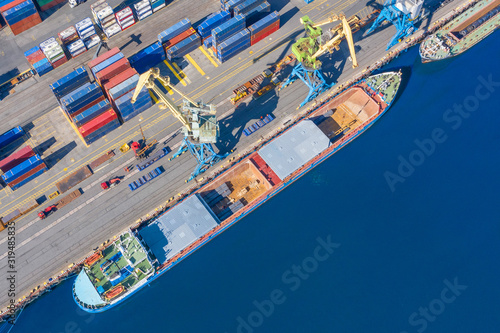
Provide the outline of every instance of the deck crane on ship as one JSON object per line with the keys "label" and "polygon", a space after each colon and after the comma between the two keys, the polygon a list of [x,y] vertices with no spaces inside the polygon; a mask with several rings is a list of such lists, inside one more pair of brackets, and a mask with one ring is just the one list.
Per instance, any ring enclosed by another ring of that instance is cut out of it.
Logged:
{"label": "deck crane on ship", "polygon": [[[301,38],[292,45],[292,51],[299,62],[294,68],[287,80],[281,87],[281,90],[292,83],[298,78],[304,82],[309,88],[309,93],[305,100],[301,103],[300,108],[333,86],[334,83],[327,84],[320,70],[322,63],[318,58],[327,52],[331,53],[335,50],[339,51],[341,41],[345,38],[348,42],[353,68],[358,66],[355,53],[354,43],[352,35],[352,30],[358,30],[360,26],[360,20],[356,15],[348,19],[342,13],[338,15],[334,14],[325,20],[315,24],[310,20],[308,16],[304,16],[300,20],[304,26],[307,37]],[[324,35],[321,26],[341,20],[341,23],[330,29]]]}
{"label": "deck crane on ship", "polygon": [[[178,90],[170,83],[170,79],[161,75],[158,68],[152,68],[141,75],[132,97],[132,103],[135,103],[136,99],[140,92],[145,87],[151,90],[158,98],[160,102],[159,109],[169,109],[176,118],[180,121],[183,126],[182,130],[184,135],[181,145],[178,150],[170,159],[171,160],[188,151],[197,159],[197,166],[186,182],[190,181],[205,171],[211,166],[226,157],[229,153],[221,155],[215,153],[212,144],[217,142],[219,131],[218,122],[215,115],[216,109],[214,105],[195,102]],[[160,84],[164,87],[172,90],[180,95],[184,99],[181,107],[177,106],[164,92],[160,86]]]}
{"label": "deck crane on ship", "polygon": [[394,24],[397,30],[396,34],[393,37],[388,44],[386,50],[388,50],[405,38],[411,35],[415,29],[414,22],[419,16],[421,13],[424,0],[386,0],[383,8],[379,15],[367,32],[367,36],[376,29],[386,20]]}

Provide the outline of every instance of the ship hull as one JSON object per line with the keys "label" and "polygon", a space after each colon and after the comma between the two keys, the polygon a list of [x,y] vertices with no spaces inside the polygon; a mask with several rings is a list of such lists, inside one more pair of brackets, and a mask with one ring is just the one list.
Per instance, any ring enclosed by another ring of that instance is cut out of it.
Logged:
{"label": "ship hull", "polygon": [[[346,137],[344,141],[337,145],[334,144],[305,164],[288,177],[276,184],[268,191],[226,220],[213,230],[191,245],[179,256],[163,265],[156,271],[154,275],[148,278],[147,282],[123,296],[118,300],[113,301],[105,306],[93,309],[83,307],[77,302],[78,306],[85,311],[93,313],[99,313],[110,309],[124,302],[134,294],[147,285],[152,282],[171,269],[197,250],[229,228],[273,197],[282,191],[307,173],[353,141],[361,135],[386,113],[391,106],[395,98],[392,98],[392,100],[384,105],[383,109],[381,108],[375,117],[365,124],[360,127],[356,128],[355,132]],[[322,108],[326,108],[333,102],[328,102],[317,108],[308,118],[318,113]],[[352,87],[345,90],[331,100],[334,101],[354,87]],[[238,163],[242,163],[246,160],[251,158],[255,153]],[[202,187],[197,193],[203,191]],[[398,72],[399,78],[401,74]]]}

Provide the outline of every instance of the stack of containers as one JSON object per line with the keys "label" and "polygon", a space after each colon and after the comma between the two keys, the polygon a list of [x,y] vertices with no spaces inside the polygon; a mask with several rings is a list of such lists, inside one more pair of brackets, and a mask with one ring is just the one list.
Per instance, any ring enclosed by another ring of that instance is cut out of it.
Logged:
{"label": "stack of containers", "polygon": [[87,144],[91,144],[100,138],[104,136],[121,125],[118,116],[114,110],[110,109],[109,110],[94,118],[78,128],[79,133],[81,134]]}
{"label": "stack of containers", "polygon": [[149,16],[153,13],[149,0],[142,0],[135,4],[134,3],[134,7],[136,14],[137,18],[139,21],[144,19]]}
{"label": "stack of containers", "polygon": [[238,5],[244,2],[246,0],[228,0],[230,1],[225,1],[223,10],[228,11],[233,15],[234,13],[234,8]]}
{"label": "stack of containers", "polygon": [[41,18],[34,4],[31,0],[16,0],[10,1],[9,0],[0,3],[0,12],[8,25],[9,25],[13,34],[17,35],[42,22]]}
{"label": "stack of containers", "polygon": [[271,10],[271,8],[270,4],[266,1],[265,0],[262,4],[256,7],[249,11],[244,14],[246,22],[246,26],[248,27],[255,23],[261,19],[269,14]]}
{"label": "stack of containers", "polygon": [[192,27],[187,30],[172,38],[167,40],[163,43],[163,50],[165,55],[168,54],[168,50],[173,46],[189,37],[190,37],[196,34],[196,32]]}
{"label": "stack of containers", "polygon": [[197,48],[201,46],[201,37],[196,33],[179,42],[174,45],[168,49],[167,54],[168,59],[170,60],[181,57],[189,53]]}
{"label": "stack of containers", "polygon": [[105,100],[98,103],[92,106],[86,110],[79,114],[74,117],[73,120],[74,124],[78,127],[82,126],[91,120],[97,117],[105,112],[112,110],[112,106],[106,98]]}
{"label": "stack of containers", "polygon": [[66,0],[36,0],[36,1],[39,6],[41,10],[41,11],[45,11],[59,4],[64,3],[65,3]]}
{"label": "stack of containers", "polygon": [[21,126],[18,126],[0,135],[0,149],[2,149],[11,143],[20,138],[25,134],[25,132]]}
{"label": "stack of containers", "polygon": [[158,38],[159,43],[163,45],[165,43],[169,40],[185,31],[190,29],[191,27],[191,23],[189,19],[186,18],[184,19],[165,30],[158,34],[157,38]]}
{"label": "stack of containers", "polygon": [[244,15],[253,9],[257,7],[265,2],[265,0],[246,0],[233,8],[234,15]]}
{"label": "stack of containers", "polygon": [[116,20],[112,7],[107,4],[104,0],[100,0],[92,5],[91,4],[91,9],[96,22],[101,28],[105,34],[108,38],[122,31],[121,30],[120,26]]}
{"label": "stack of containers", "polygon": [[230,13],[226,11],[219,11],[221,12],[214,13],[208,16],[207,19],[202,22],[198,27],[198,32],[200,35],[206,48],[210,48],[212,44],[211,32],[213,28],[214,28],[229,20],[231,17]]}
{"label": "stack of containers", "polygon": [[166,5],[165,0],[150,0],[151,6],[153,12],[156,12],[161,9],[165,7]]}
{"label": "stack of containers", "polygon": [[137,70],[141,74],[165,60],[165,54],[161,45],[159,42],[157,42],[140,51],[128,59],[130,60],[131,66]]}
{"label": "stack of containers", "polygon": [[12,154],[6,158],[0,161],[0,170],[5,173],[6,172],[10,170],[14,167],[18,165],[35,155],[35,153],[30,146],[27,146]]}
{"label": "stack of containers", "polygon": [[120,51],[110,57],[95,65],[91,67],[89,66],[97,82],[102,86],[113,77],[131,67],[129,62]]}
{"label": "stack of containers", "polygon": [[126,8],[120,11],[115,14],[117,21],[121,28],[123,30],[135,24],[135,20],[133,14],[133,13],[130,7],[126,7]]}
{"label": "stack of containers", "polygon": [[48,170],[47,166],[43,161],[41,157],[37,153],[37,155],[31,157],[26,160],[8,171],[2,176],[3,181],[12,189],[14,190],[20,187],[43,173]]}
{"label": "stack of containers", "polygon": [[217,52],[217,45],[232,36],[244,29],[245,29],[245,17],[242,15],[237,15],[231,19],[215,28],[212,31],[212,43],[214,52]]}
{"label": "stack of containers", "polygon": [[83,41],[85,45],[86,48],[89,49],[96,45],[101,41],[99,37],[96,33],[96,31],[91,19],[89,18],[85,18],[85,19],[79,22],[75,25],[78,34]]}
{"label": "stack of containers", "polygon": [[89,83],[90,79],[87,72],[83,66],[75,69],[74,71],[50,85],[50,87],[56,98],[59,100],[66,95],[87,83]]}
{"label": "stack of containers", "polygon": [[74,42],[67,46],[67,48],[69,52],[73,58],[87,51],[87,49],[84,43],[81,39],[78,39],[78,40]]}
{"label": "stack of containers", "polygon": [[45,55],[52,65],[54,69],[63,64],[67,61],[67,58],[62,47],[53,36],[47,40],[41,43],[40,47]]}
{"label": "stack of containers", "polygon": [[222,63],[226,61],[237,54],[251,45],[251,35],[247,28],[235,34],[221,43],[217,47],[217,54],[218,60]]}
{"label": "stack of containers", "polygon": [[122,89],[117,86],[114,89],[118,95],[130,87],[132,88],[129,92],[119,97],[114,100],[115,105],[121,116],[123,121],[127,121],[131,119],[137,115],[148,109],[153,105],[148,89],[144,86],[138,95],[135,103],[130,102],[135,89],[137,82],[133,83],[128,83],[133,81],[137,78],[133,77],[128,80],[130,82],[124,82],[123,84],[125,87],[125,83],[130,85]]}
{"label": "stack of containers", "polygon": [[66,46],[79,39],[79,36],[77,31],[75,27],[71,26],[57,34],[59,35],[58,36],[63,45]]}
{"label": "stack of containers", "polygon": [[[111,79],[106,82],[103,87],[105,92],[105,93],[110,101],[113,101],[111,94],[109,92],[111,89],[125,81],[135,75],[138,75],[138,72],[133,68],[129,68],[115,76]],[[117,96],[120,97],[122,96]]]}
{"label": "stack of containers", "polygon": [[24,54],[28,61],[32,66],[35,71],[40,75],[38,76],[42,76],[52,70],[53,68],[52,66],[41,49],[37,46],[25,52],[24,53]]}
{"label": "stack of containers", "polygon": [[104,100],[105,98],[102,91],[100,87],[97,83],[85,83],[84,85],[67,94],[60,99],[60,104],[65,112],[71,119],[89,108],[94,105]]}
{"label": "stack of containers", "polygon": [[275,11],[268,15],[254,24],[248,28],[251,34],[251,45],[253,45],[271,34],[276,31],[280,28],[280,17],[279,12]]}

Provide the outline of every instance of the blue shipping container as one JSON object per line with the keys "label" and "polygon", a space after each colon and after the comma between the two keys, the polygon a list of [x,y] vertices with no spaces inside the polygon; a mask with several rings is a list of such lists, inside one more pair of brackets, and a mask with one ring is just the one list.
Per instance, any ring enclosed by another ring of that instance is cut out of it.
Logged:
{"label": "blue shipping container", "polygon": [[86,83],[86,84],[70,93],[62,98],[61,99],[61,103],[66,110],[69,111],[71,110],[76,111],[77,106],[79,106],[82,102],[87,101],[92,98],[95,99],[103,95],[101,88],[97,83]]}
{"label": "blue shipping container", "polygon": [[158,41],[129,58],[132,67],[140,74],[145,72],[159,63],[165,60],[165,54],[161,45]]}
{"label": "blue shipping container", "polygon": [[196,33],[181,41],[168,49],[167,54],[168,59],[171,60],[175,58],[181,57],[189,53],[197,48],[201,45],[201,37]]}
{"label": "blue shipping container", "polygon": [[237,15],[231,19],[221,25],[217,27],[212,30],[212,35],[213,41],[211,42],[215,45],[230,37],[245,28],[245,19],[243,15]]}
{"label": "blue shipping container", "polygon": [[248,28],[250,32],[252,35],[261,31],[280,19],[280,16],[278,12],[274,11]]}
{"label": "blue shipping container", "polygon": [[179,22],[169,28],[158,34],[158,41],[162,44],[167,40],[168,40],[174,37],[187,30],[191,27],[191,23],[189,19],[185,18]]}
{"label": "blue shipping container", "polygon": [[40,50],[41,49],[37,46],[34,47],[24,52],[24,56],[27,57],[32,54]]}
{"label": "blue shipping container", "polygon": [[48,170],[47,166],[26,179],[15,185],[9,185],[12,190],[15,190],[24,185],[30,181],[34,179],[42,174]]}
{"label": "blue shipping container", "polygon": [[90,134],[86,137],[84,139],[87,144],[90,144],[96,141],[109,133],[120,126],[120,123],[118,119],[116,119],[107,124]]}
{"label": "blue shipping container", "polygon": [[116,100],[125,94],[131,91],[131,90],[135,90],[135,88],[139,79],[139,76],[140,75],[136,74],[122,82],[116,86],[110,89],[108,92],[110,96],[113,100]]}
{"label": "blue shipping container", "polygon": [[257,7],[262,4],[265,0],[247,0],[242,3],[238,5],[234,8],[234,14],[236,15],[248,13],[251,10]]}
{"label": "blue shipping container", "polygon": [[106,111],[111,109],[112,107],[108,100],[106,98],[105,100],[99,103],[94,105],[88,109],[74,117],[73,120],[78,127],[79,127],[98,116]]}
{"label": "blue shipping container", "polygon": [[202,38],[206,38],[211,35],[212,31],[212,29],[226,22],[230,19],[231,19],[231,15],[230,13],[226,11],[222,11],[222,12],[215,13],[211,15],[203,22],[198,26],[198,31],[200,35]]}
{"label": "blue shipping container", "polygon": [[11,182],[28,172],[37,166],[43,163],[43,161],[39,155],[38,154],[34,156],[33,156],[25,161],[14,167],[8,171],[3,175],[2,174],[2,179],[7,183]]}
{"label": "blue shipping container", "polygon": [[25,132],[21,126],[18,126],[4,133],[0,136],[0,148],[2,148],[6,146],[21,137],[25,134]]}
{"label": "blue shipping container", "polygon": [[230,0],[225,3],[225,10],[230,11],[232,15],[233,13],[234,7],[235,7],[240,4],[244,2],[246,0]]}
{"label": "blue shipping container", "polygon": [[212,47],[212,42],[213,40],[211,35],[203,41],[204,45],[207,49]]}
{"label": "blue shipping container", "polygon": [[[89,77],[87,72],[83,66],[77,68],[72,72],[50,85],[51,88],[54,94],[59,98],[69,93],[73,90],[77,88],[90,81]],[[76,86],[75,88],[75,84],[79,84]]]}
{"label": "blue shipping container", "polygon": [[91,69],[94,75],[95,75],[102,70],[116,62],[120,60],[125,57],[124,56],[122,52],[118,53],[96,65],[92,68]]}
{"label": "blue shipping container", "polygon": [[250,26],[258,21],[268,14],[271,10],[271,8],[270,4],[266,1],[264,3],[244,14],[246,19],[246,22],[247,26]]}
{"label": "blue shipping container", "polygon": [[217,54],[219,61],[223,62],[229,59],[243,50],[250,46],[251,42],[251,35],[248,29],[244,29],[244,30],[226,40],[220,44],[217,49]]}

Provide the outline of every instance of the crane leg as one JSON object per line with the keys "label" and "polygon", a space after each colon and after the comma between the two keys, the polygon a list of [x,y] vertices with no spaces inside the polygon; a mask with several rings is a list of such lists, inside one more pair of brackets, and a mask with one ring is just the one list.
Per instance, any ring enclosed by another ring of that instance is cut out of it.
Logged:
{"label": "crane leg", "polygon": [[301,103],[300,108],[330,88],[335,84],[328,84],[319,70],[309,70],[303,67],[301,62],[299,64],[295,66],[292,72],[285,83],[282,86],[282,88],[287,86],[293,82],[298,78],[306,84],[309,88],[309,92],[305,100]]}

